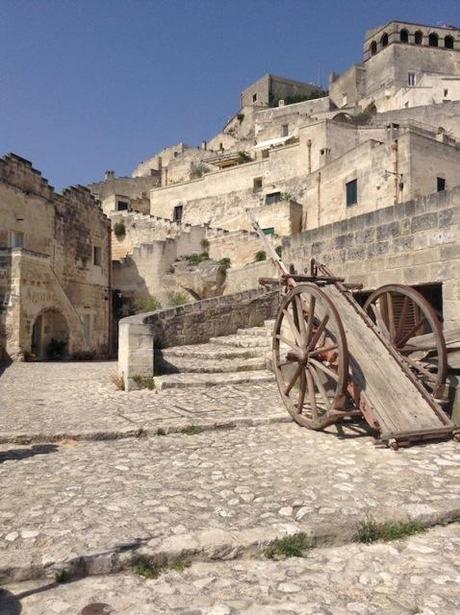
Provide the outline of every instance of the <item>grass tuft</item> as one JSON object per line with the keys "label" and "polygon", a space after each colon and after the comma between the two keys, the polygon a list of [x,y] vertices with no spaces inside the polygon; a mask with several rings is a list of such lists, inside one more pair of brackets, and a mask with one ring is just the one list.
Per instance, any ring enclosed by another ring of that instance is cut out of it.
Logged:
{"label": "grass tuft", "polygon": [[111,374],[111,378],[112,382],[118,390],[122,391],[125,389],[123,376],[115,372]]}
{"label": "grass tuft", "polygon": [[264,552],[265,557],[269,559],[279,559],[291,557],[302,557],[305,551],[312,548],[314,546],[310,538],[305,533],[301,532],[295,534],[273,540]]}
{"label": "grass tuft", "polygon": [[55,572],[55,582],[59,584],[68,582],[70,579],[70,574],[64,569],[62,569]]}
{"label": "grass tuft", "polygon": [[378,541],[382,541],[386,542],[400,539],[414,535],[426,531],[426,527],[419,521],[411,519],[403,521],[389,521],[379,523],[372,519],[367,519],[360,522],[355,536],[353,541],[365,544],[370,544]]}
{"label": "grass tuft", "polygon": [[203,428],[199,426],[193,425],[188,425],[180,430],[180,433],[188,435],[195,435],[203,432]]}
{"label": "grass tuft", "polygon": [[176,560],[172,562],[164,564],[155,564],[148,562],[139,562],[133,566],[133,571],[139,575],[149,579],[156,579],[162,574],[166,573],[169,571],[183,572],[187,568],[191,566],[191,562],[188,560]]}

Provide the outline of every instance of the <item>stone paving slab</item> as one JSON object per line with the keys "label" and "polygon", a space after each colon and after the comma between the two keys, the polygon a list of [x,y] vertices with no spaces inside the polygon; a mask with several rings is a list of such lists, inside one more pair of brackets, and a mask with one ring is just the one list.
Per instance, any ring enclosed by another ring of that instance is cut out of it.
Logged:
{"label": "stone paving slab", "polygon": [[48,585],[44,582],[9,585],[0,596],[0,610],[3,615],[78,615],[86,605],[105,602],[109,607],[106,612],[115,615],[154,615],[158,614],[211,615],[277,615],[281,613],[288,615],[415,615],[452,615],[457,613],[460,602],[460,525],[441,527],[403,541],[365,546],[356,544],[326,549],[313,549],[303,558],[294,558],[283,561],[251,560],[236,560],[228,562],[196,562],[182,572],[169,572],[156,579],[146,580],[132,573],[93,577],[62,585]]}
{"label": "stone paving slab", "polygon": [[29,447],[0,445],[0,483],[3,489],[0,504],[0,576],[4,580],[34,578],[50,573],[52,567],[82,568],[90,574],[119,570],[133,554],[178,556],[182,553],[212,557],[233,557],[282,534],[302,531],[336,543],[349,540],[358,522],[368,516],[381,519],[411,516],[429,522],[457,518],[460,510],[460,447],[453,441],[395,451],[375,447],[369,437],[339,439],[336,434],[310,431],[291,424],[232,429],[224,432],[212,431],[192,436],[182,435],[101,442],[69,442],[40,450]]}
{"label": "stone paving slab", "polygon": [[48,442],[68,438],[93,440],[122,438],[153,434],[159,429],[168,432],[176,432],[187,426],[194,425],[207,428],[278,421],[291,421],[281,401],[275,383],[229,385],[189,390],[175,390],[162,392],[146,390],[127,392],[117,390],[111,380],[111,374],[116,373],[116,362],[78,362],[74,363],[15,363],[7,369],[0,378],[0,442]]}

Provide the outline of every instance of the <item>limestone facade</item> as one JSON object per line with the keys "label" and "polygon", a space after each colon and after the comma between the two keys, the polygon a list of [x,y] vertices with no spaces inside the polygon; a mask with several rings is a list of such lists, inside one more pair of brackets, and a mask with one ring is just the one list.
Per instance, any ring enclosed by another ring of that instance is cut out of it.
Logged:
{"label": "limestone facade", "polygon": [[58,195],[30,162],[11,153],[0,160],[0,358],[20,359],[25,357],[50,358],[88,353],[100,356],[107,354],[110,342],[111,312],[111,288],[110,223],[89,191],[81,186],[68,188]]}

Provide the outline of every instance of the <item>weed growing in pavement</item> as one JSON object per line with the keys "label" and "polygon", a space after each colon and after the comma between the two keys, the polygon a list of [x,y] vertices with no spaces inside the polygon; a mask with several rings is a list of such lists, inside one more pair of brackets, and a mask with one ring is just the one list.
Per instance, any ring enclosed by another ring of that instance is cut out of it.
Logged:
{"label": "weed growing in pavement", "polygon": [[302,557],[305,551],[312,548],[314,546],[310,538],[305,533],[302,532],[276,539],[272,541],[264,552],[265,557],[269,559],[279,559],[291,557]]}
{"label": "weed growing in pavement", "polygon": [[156,564],[144,561],[138,563],[133,566],[133,571],[139,575],[149,579],[157,579],[160,575],[170,571],[182,572],[187,568],[191,566],[191,562],[188,560],[175,560],[175,561],[163,564]]}
{"label": "weed growing in pavement", "polygon": [[372,519],[367,519],[360,522],[355,536],[354,541],[359,543],[370,544],[379,541],[384,541],[384,542],[401,539],[410,536],[426,531],[427,528],[419,521],[411,519],[402,521],[389,521],[379,523]]}
{"label": "weed growing in pavement", "polygon": [[188,425],[180,430],[180,433],[188,435],[195,435],[201,433],[203,430],[203,428],[195,425]]}
{"label": "weed growing in pavement", "polygon": [[65,583],[69,581],[70,577],[69,572],[64,569],[62,569],[55,572],[55,582],[58,583]]}
{"label": "weed growing in pavement", "polygon": [[139,389],[145,389],[154,390],[155,388],[155,382],[153,377],[138,375],[134,375],[132,378],[133,381]]}
{"label": "weed growing in pavement", "polygon": [[112,382],[118,390],[122,391],[125,389],[123,376],[117,373],[113,373],[112,372],[111,377]]}

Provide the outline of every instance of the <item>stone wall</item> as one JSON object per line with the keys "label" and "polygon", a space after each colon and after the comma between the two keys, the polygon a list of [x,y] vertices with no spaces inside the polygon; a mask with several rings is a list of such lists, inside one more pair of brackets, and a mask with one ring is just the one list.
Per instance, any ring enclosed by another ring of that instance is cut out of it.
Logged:
{"label": "stone wall", "polygon": [[[69,188],[59,195],[29,162],[15,155],[10,155],[0,159],[0,248],[2,255],[0,266],[0,318],[0,352],[19,359],[31,352],[35,327],[36,342],[45,340],[56,314],[65,321],[67,348],[70,353],[90,351],[100,355],[107,353],[110,339],[110,223],[88,190],[80,186]],[[22,246],[14,247],[17,237],[21,238]]]}
{"label": "stone wall", "polygon": [[287,263],[293,263],[299,272],[303,272],[312,257],[330,266],[334,274],[345,277],[346,281],[364,284],[364,290],[373,290],[387,283],[398,283],[417,285],[442,283],[443,314],[446,327],[460,324],[460,187],[426,197],[392,206],[320,227],[283,240],[283,260]]}
{"label": "stone wall", "polygon": [[263,325],[264,320],[274,317],[277,309],[279,296],[277,291],[264,292],[259,290],[252,290],[242,293],[209,299],[165,310],[128,317],[121,320],[119,324],[119,372],[124,377],[126,391],[133,388],[133,376],[154,376],[154,349],[207,342],[212,337],[233,334],[238,328]]}

